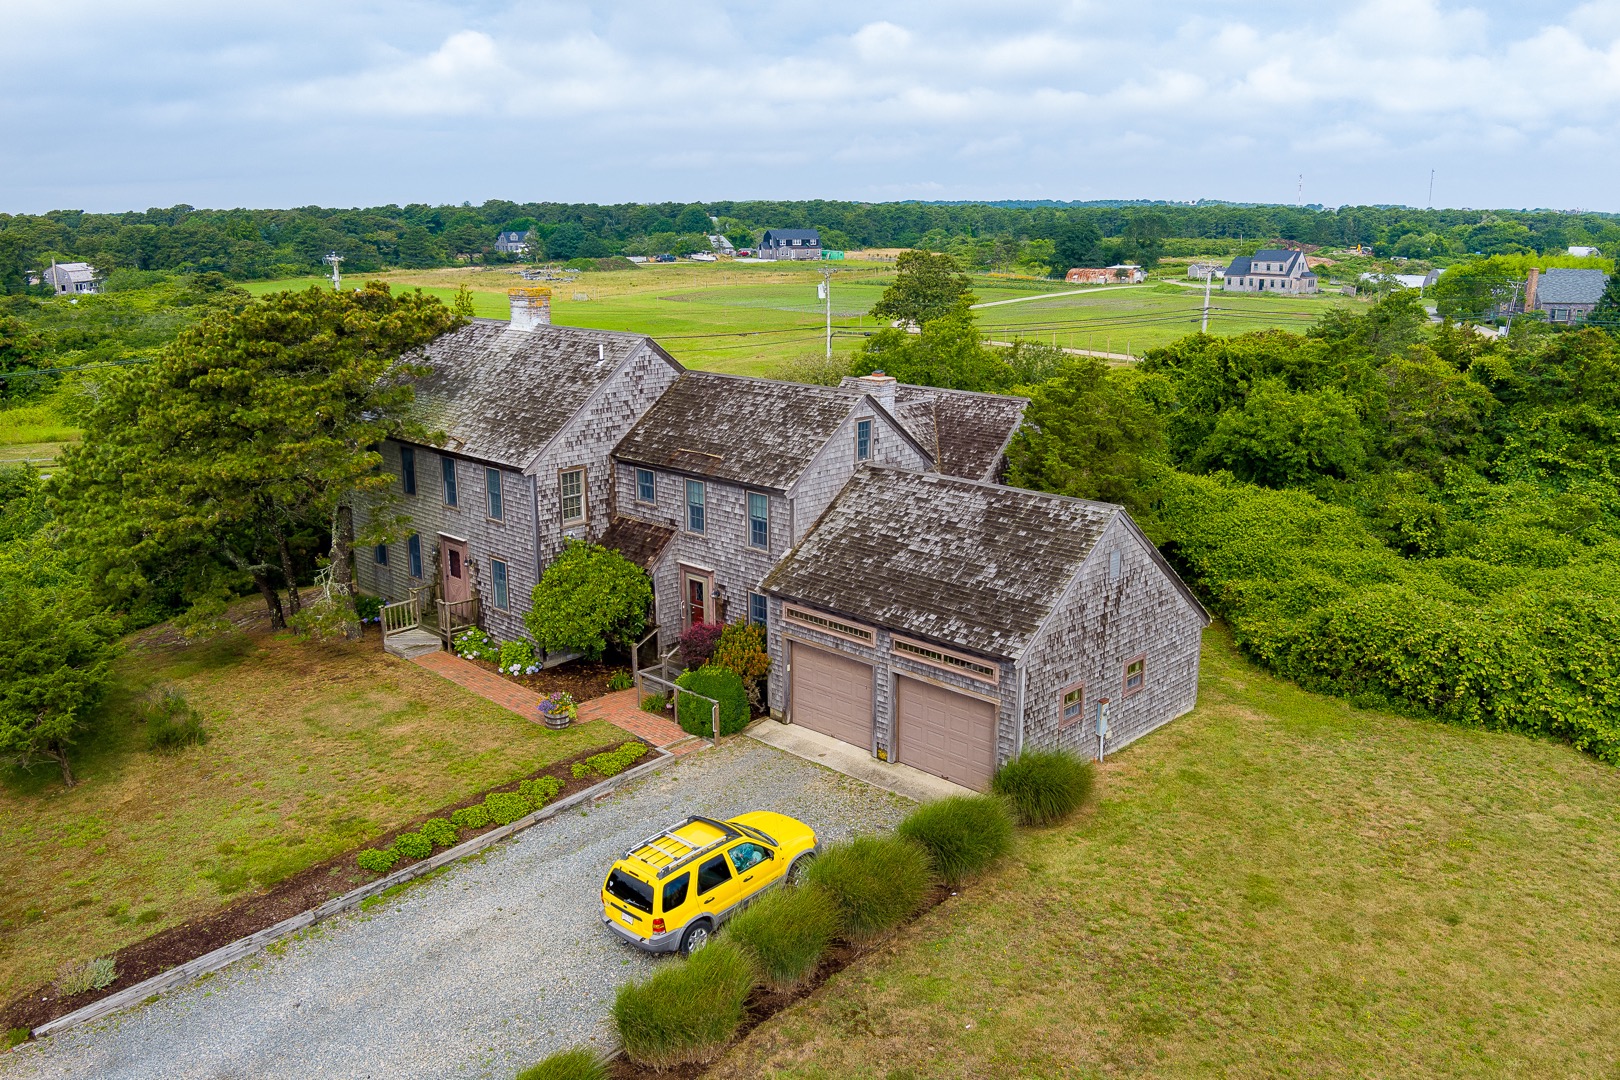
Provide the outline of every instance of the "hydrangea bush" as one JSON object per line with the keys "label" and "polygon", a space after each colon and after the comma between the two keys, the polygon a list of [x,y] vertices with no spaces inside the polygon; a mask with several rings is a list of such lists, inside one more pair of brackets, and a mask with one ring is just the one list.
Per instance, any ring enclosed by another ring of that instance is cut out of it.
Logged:
{"label": "hydrangea bush", "polygon": [[476,628],[471,628],[457,635],[453,641],[453,647],[457,656],[467,660],[482,660],[494,663],[499,661],[500,649],[490,636]]}

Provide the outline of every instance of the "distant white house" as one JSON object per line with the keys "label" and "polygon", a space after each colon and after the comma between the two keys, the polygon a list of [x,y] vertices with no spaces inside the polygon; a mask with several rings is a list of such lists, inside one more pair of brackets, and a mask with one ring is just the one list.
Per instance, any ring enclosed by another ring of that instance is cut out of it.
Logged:
{"label": "distant white house", "polygon": [[1597,257],[1601,255],[1600,249],[1594,246],[1569,246],[1567,250],[1568,255],[1575,257]]}
{"label": "distant white house", "polygon": [[1422,290],[1432,286],[1438,281],[1443,269],[1434,269],[1425,274],[1386,274],[1366,272],[1359,275],[1359,280],[1372,284],[1384,281],[1395,283],[1404,288]]}
{"label": "distant white house", "polygon": [[1218,279],[1224,278],[1226,271],[1222,265],[1208,262],[1193,262],[1188,265],[1187,278],[1201,280],[1206,277],[1212,277]]}
{"label": "distant white house", "polygon": [[713,234],[706,237],[713,251],[722,255],[735,256],[736,252],[734,246],[723,234]]}
{"label": "distant white house", "polygon": [[532,230],[523,232],[511,231],[504,231],[499,234],[494,246],[497,251],[509,254],[524,255],[528,254],[530,242],[533,235]]}
{"label": "distant white house", "polygon": [[1309,269],[1306,257],[1302,252],[1283,249],[1263,249],[1250,256],[1239,256],[1226,268],[1223,284],[1223,291],[1257,292],[1261,291],[1278,292],[1297,295],[1314,294],[1318,291],[1318,277]]}
{"label": "distant white house", "polygon": [[102,284],[97,279],[95,269],[90,264],[82,262],[60,263],[53,261],[50,268],[46,270],[42,276],[43,282],[51,287],[56,295],[92,294],[102,292]]}

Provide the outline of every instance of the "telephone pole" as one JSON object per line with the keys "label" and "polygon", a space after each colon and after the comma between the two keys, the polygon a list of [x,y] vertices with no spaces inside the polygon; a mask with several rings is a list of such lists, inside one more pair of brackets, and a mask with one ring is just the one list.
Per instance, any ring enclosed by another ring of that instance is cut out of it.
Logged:
{"label": "telephone pole", "polygon": [[1204,275],[1205,285],[1201,329],[1201,333],[1207,333],[1208,322],[1210,311],[1210,295],[1213,271],[1207,271]]}
{"label": "telephone pole", "polygon": [[334,291],[339,291],[341,287],[340,267],[343,257],[334,251],[325,256],[323,260],[331,266],[331,277]]}
{"label": "telephone pole", "polygon": [[1435,174],[1435,170],[1431,168],[1431,174],[1429,186],[1428,200],[1427,209],[1433,209],[1433,194]]}

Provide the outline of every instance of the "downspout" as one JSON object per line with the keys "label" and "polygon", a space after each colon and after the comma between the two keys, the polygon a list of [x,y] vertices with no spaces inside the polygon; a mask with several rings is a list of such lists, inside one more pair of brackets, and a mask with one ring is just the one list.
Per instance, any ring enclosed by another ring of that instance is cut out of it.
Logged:
{"label": "downspout", "polygon": [[540,524],[538,505],[538,489],[537,476],[532,474],[529,476],[531,492],[531,529],[533,537],[534,569],[534,580],[538,584],[543,569],[542,564]]}

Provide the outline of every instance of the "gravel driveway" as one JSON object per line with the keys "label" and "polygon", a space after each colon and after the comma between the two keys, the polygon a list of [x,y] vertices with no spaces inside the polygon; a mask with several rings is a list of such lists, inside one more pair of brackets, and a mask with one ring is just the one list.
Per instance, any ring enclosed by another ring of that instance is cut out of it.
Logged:
{"label": "gravel driveway", "polygon": [[630,844],[691,812],[723,817],[766,807],[805,819],[825,841],[894,825],[912,803],[745,738],[673,763],[587,810],[568,812],[365,911],[338,917],[287,943],[276,955],[264,954],[131,1011],[50,1038],[0,1058],[4,1077],[141,1078],[296,1078],[507,1077],[556,1049],[581,1042],[605,1047],[612,1039],[606,1018],[617,984],[647,974],[659,961],[618,942],[600,923],[599,885],[606,869]]}

